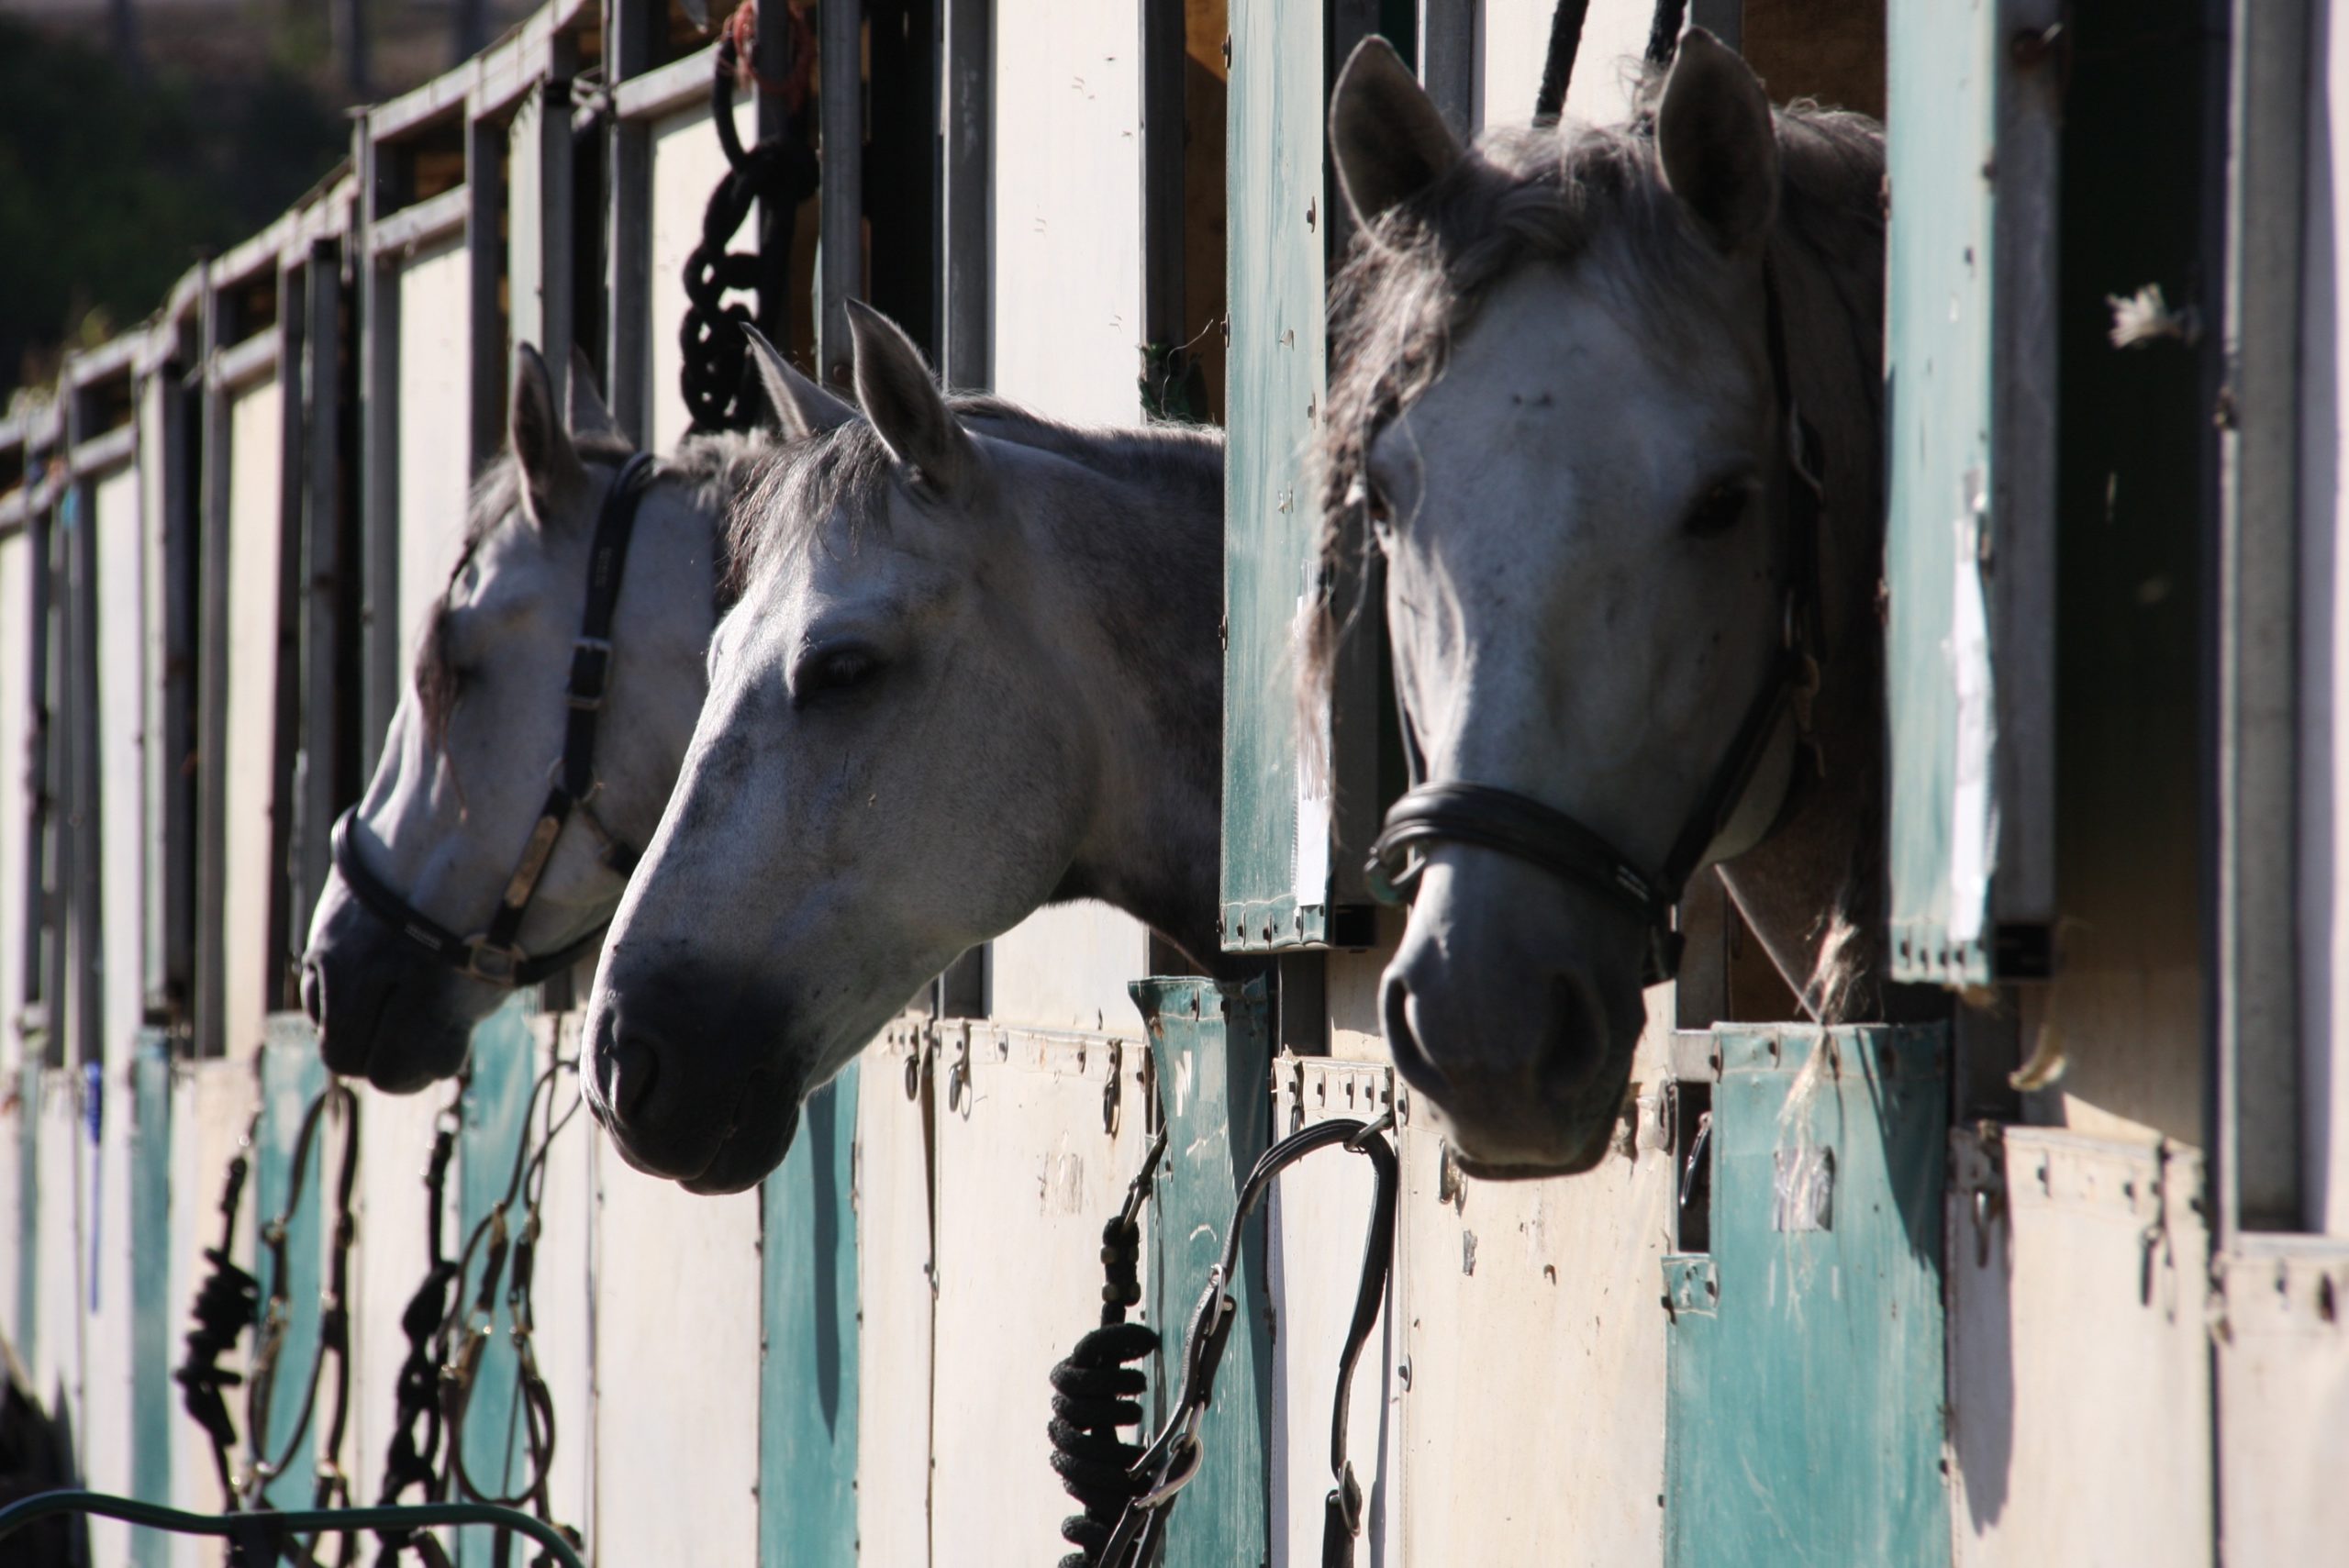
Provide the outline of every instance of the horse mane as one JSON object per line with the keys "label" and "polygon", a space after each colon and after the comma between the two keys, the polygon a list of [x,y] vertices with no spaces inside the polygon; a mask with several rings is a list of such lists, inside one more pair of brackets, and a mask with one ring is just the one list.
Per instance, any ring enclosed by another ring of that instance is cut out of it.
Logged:
{"label": "horse mane", "polygon": [[[522,496],[522,472],[509,442],[485,463],[471,489],[461,548],[444,587],[427,616],[414,658],[414,687],[428,747],[440,750],[460,690],[460,674],[447,654],[448,587],[453,585],[490,535],[520,507]],[[723,431],[686,438],[671,456],[655,459],[651,482],[682,486],[688,506],[721,523],[732,500],[751,476],[773,439],[768,434]],[[636,453],[636,444],[617,431],[573,434],[573,448],[584,462],[617,469]],[[721,552],[715,578],[716,605],[721,614],[731,603],[731,585],[738,577],[732,562],[724,553],[732,535],[720,525],[712,530]]]}
{"label": "horse mane", "polygon": [[[1698,276],[1707,253],[1662,179],[1652,117],[1664,76],[1651,68],[1637,87],[1638,110],[1621,126],[1507,127],[1490,130],[1432,186],[1360,230],[1330,293],[1330,387],[1317,451],[1322,520],[1317,550],[1322,595],[1306,628],[1300,699],[1316,705],[1325,698],[1338,642],[1357,606],[1339,606],[1335,586],[1367,580],[1360,569],[1370,544],[1359,488],[1364,463],[1377,435],[1442,376],[1450,344],[1497,284],[1526,261],[1572,262],[1605,239],[1628,245],[1631,263],[1609,278],[1662,324],[1680,318],[1674,306]],[[1769,246],[1781,272],[1834,271],[1875,237],[1867,254],[1881,256],[1882,128],[1871,118],[1800,101],[1773,112],[1781,154],[1781,198]]]}
{"label": "horse mane", "polygon": [[[814,540],[835,512],[846,516],[852,536],[886,524],[886,497],[896,481],[894,457],[869,421],[857,417],[818,436],[766,448],[737,496],[727,530],[731,596],[738,597],[752,579]],[[1170,423],[1136,427],[1085,427],[1064,423],[994,395],[960,394],[948,396],[949,411],[977,434],[1026,446],[1163,494],[1178,495],[1203,485],[1220,497],[1220,430]]]}

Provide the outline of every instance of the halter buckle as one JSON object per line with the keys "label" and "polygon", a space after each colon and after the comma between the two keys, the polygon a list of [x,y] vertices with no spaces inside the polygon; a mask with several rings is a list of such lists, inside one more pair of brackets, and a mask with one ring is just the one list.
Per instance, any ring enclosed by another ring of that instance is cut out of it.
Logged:
{"label": "halter buckle", "polygon": [[494,984],[511,985],[525,957],[518,947],[495,945],[487,940],[485,932],[468,939],[464,945],[465,961],[461,972],[472,978]]}
{"label": "halter buckle", "polygon": [[607,639],[582,636],[574,639],[573,656],[566,694],[566,703],[573,709],[591,712],[600,710],[606,693],[612,659],[612,644]]}

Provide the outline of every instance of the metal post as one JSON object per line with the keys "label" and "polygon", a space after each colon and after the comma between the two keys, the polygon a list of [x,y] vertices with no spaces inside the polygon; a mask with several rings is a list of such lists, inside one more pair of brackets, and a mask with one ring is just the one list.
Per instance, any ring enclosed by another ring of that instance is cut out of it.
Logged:
{"label": "metal post", "polygon": [[[620,428],[641,439],[650,429],[650,406],[647,400],[651,222],[651,149],[647,127],[611,114],[607,164],[608,205],[606,252],[606,402]],[[644,0],[611,0],[607,14],[606,91],[652,68],[651,37]]]}
{"label": "metal post", "polygon": [[1742,51],[1743,0],[1688,0],[1687,18],[1688,25],[1705,28],[1732,51]]}
{"label": "metal post", "polygon": [[321,437],[308,423],[306,389],[308,344],[305,252],[290,250],[279,258],[276,297],[280,350],[274,373],[280,390],[280,462],[278,580],[271,761],[271,876],[264,951],[272,964],[264,1006],[274,1010],[291,1000],[293,963],[301,948],[310,906],[303,895],[307,883],[296,833],[305,784],[300,762],[303,681],[301,626],[308,477],[313,452],[332,447],[331,431]]}
{"label": "metal post", "polygon": [[341,442],[340,246],[329,239],[314,242],[302,272],[306,282],[301,347],[303,422],[308,433],[302,498],[301,573],[297,611],[301,617],[302,745],[293,871],[295,909],[313,910],[328,877],[330,825],[344,795],[340,764],[350,724],[341,673],[345,565],[341,553],[343,451]]}
{"label": "metal post", "polygon": [[1475,0],[1420,0],[1418,52],[1420,80],[1448,126],[1464,139],[1474,132],[1475,73]]}
{"label": "metal post", "polygon": [[476,117],[474,104],[467,103],[465,127],[466,171],[465,237],[470,285],[469,319],[471,348],[468,471],[476,470],[496,454],[503,445],[507,347],[501,283],[506,281],[506,239],[501,228],[507,206],[504,165],[508,132],[504,122]]}
{"label": "metal post", "polygon": [[222,333],[222,299],[209,276],[203,291],[201,444],[203,493],[199,536],[201,601],[197,617],[198,700],[197,878],[195,914],[195,1050],[199,1058],[226,1055],[224,924],[225,913],[226,798],[229,495],[228,399],[214,375]]}
{"label": "metal post", "polygon": [[70,1052],[63,1060],[75,1065],[104,1062],[99,783],[96,633],[98,551],[95,483],[72,466],[75,450],[90,432],[84,428],[84,396],[72,388],[70,370],[61,380],[65,408],[64,449],[70,471],[61,506],[68,585],[62,626],[67,662],[63,681],[67,805],[62,834],[71,874],[63,888],[75,951],[68,980],[73,990],[72,1040],[53,1035],[53,1060],[59,1050]]}
{"label": "metal post", "polygon": [[1142,335],[1146,406],[1163,406],[1169,381],[1180,373],[1174,351],[1184,343],[1186,282],[1184,245],[1186,50],[1183,0],[1142,0],[1140,9],[1140,67],[1142,123],[1141,220],[1142,266]]}
{"label": "metal post", "polygon": [[941,319],[942,374],[948,385],[978,391],[992,385],[991,352],[992,0],[945,0],[944,105],[942,195],[943,249]]}
{"label": "metal post", "polygon": [[852,366],[845,302],[863,295],[863,106],[862,73],[863,0],[833,0],[823,6],[820,20],[820,139],[823,172],[820,197],[820,305],[818,319],[818,361],[823,380],[837,386],[848,385]]}
{"label": "metal post", "polygon": [[2297,893],[2297,777],[2301,274],[2310,7],[2305,0],[2235,0],[2223,361],[2233,370],[2222,395],[2217,613],[2216,1049],[2213,1140],[2220,1244],[2232,1248],[2240,1229],[2299,1228],[2302,1219]]}
{"label": "metal post", "polygon": [[399,498],[397,449],[399,292],[387,260],[375,256],[373,237],[374,219],[397,205],[390,157],[376,146],[369,120],[362,116],[354,128],[354,165],[359,172],[356,246],[352,265],[359,291],[361,382],[363,392],[361,428],[362,494],[360,627],[363,648],[360,765],[363,774],[373,774],[399,699]]}
{"label": "metal post", "polygon": [[152,547],[157,573],[150,689],[159,705],[147,766],[150,805],[150,863],[160,868],[160,895],[148,899],[149,929],[145,1004],[150,1017],[185,1029],[194,1004],[198,792],[192,764],[197,760],[197,550],[205,475],[199,455],[203,358],[186,354],[186,328],[176,319],[164,326],[176,341],[154,370],[154,414],[161,422],[161,513]]}

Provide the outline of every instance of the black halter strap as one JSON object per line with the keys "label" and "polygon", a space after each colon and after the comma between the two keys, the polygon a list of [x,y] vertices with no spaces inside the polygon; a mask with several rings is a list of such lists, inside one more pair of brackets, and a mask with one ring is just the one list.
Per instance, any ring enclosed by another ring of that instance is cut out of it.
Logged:
{"label": "black halter strap", "polygon": [[1366,867],[1374,891],[1393,901],[1404,897],[1424,866],[1424,847],[1438,842],[1464,843],[1511,855],[1626,906],[1651,933],[1642,984],[1654,984],[1676,975],[1682,939],[1672,924],[1674,909],[1688,879],[1731,817],[1790,707],[1798,727],[1807,731],[1823,638],[1818,584],[1818,558],[1824,507],[1822,451],[1816,432],[1801,414],[1792,388],[1780,292],[1774,269],[1765,262],[1764,284],[1768,362],[1787,446],[1779,576],[1785,613],[1774,662],[1704,790],[1685,817],[1659,873],[1649,875],[1605,839],[1568,814],[1519,793],[1465,781],[1422,782],[1424,761],[1408,709],[1399,714],[1412,784],[1389,810]]}
{"label": "black halter strap", "polygon": [[520,928],[561,832],[574,812],[596,827],[606,846],[601,859],[623,876],[634,868],[636,851],[603,828],[587,803],[597,786],[594,767],[596,730],[613,660],[609,636],[639,505],[647,487],[651,457],[639,452],[628,459],[600,507],[589,560],[586,599],[564,695],[568,711],[564,740],[552,783],[489,924],[478,934],[462,937],[417,910],[363,863],[351,839],[356,806],[339,817],[331,832],[332,862],[361,904],[420,949],[472,977],[495,984],[518,987],[540,984],[594,952],[603,938],[601,926],[557,951],[531,958],[516,945]]}

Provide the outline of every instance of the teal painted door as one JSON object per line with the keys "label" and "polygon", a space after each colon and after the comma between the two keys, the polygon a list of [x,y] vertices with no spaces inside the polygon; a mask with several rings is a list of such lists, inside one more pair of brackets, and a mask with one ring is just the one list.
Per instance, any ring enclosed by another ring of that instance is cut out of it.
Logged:
{"label": "teal painted door", "polygon": [[[531,1093],[540,1067],[534,1030],[535,993],[518,994],[474,1028],[471,1042],[472,1076],[463,1098],[458,1142],[459,1246],[508,1194],[518,1150],[530,1131]],[[493,1336],[479,1360],[465,1418],[463,1453],[468,1473],[474,1486],[494,1499],[515,1496],[531,1483],[531,1469],[523,1411],[516,1396],[517,1373],[507,1288],[513,1259],[509,1251],[495,1296]],[[460,1568],[481,1568],[494,1562],[496,1544],[493,1531],[454,1531]],[[459,1287],[461,1304],[470,1310],[490,1250],[484,1239]],[[518,1239],[524,1215],[518,1199],[506,1214],[509,1239]],[[557,1095],[576,1094],[575,1084],[557,1084]]]}
{"label": "teal painted door", "polygon": [[[857,1502],[860,1317],[857,1216],[852,1200],[860,1069],[852,1062],[840,1076],[807,1098],[790,1154],[762,1187],[762,1351],[760,1402],[759,1568],[845,1568],[858,1560]],[[885,1434],[885,1441],[926,1440],[926,1433]]]}
{"label": "teal painted door", "polygon": [[1890,488],[1886,553],[1890,784],[1890,932],[1896,979],[1973,985],[2043,972],[2053,908],[2054,499],[2054,207],[2060,57],[2070,42],[2034,51],[2021,44],[2061,16],[2055,0],[1950,0],[1943,5],[1892,6],[1887,16],[1889,236],[1886,413]]}
{"label": "teal painted door", "polygon": [[[1267,994],[1260,982],[1239,986],[1195,979],[1153,979],[1135,982],[1131,992],[1144,1017],[1169,1126],[1168,1157],[1158,1176],[1151,1230],[1156,1247],[1148,1270],[1152,1317],[1165,1340],[1152,1373],[1154,1420],[1162,1419],[1181,1364],[1181,1341],[1225,1244],[1240,1185],[1269,1140]],[[1241,1318],[1229,1340],[1202,1434],[1205,1461],[1169,1520],[1163,1568],[1241,1568],[1268,1562],[1271,1351],[1264,1215],[1258,1211],[1242,1248],[1237,1287]]]}
{"label": "teal painted door", "polygon": [[1944,1427],[1941,1222],[1946,1129],[1945,1034],[1940,1028],[1717,1030],[1711,1129],[1711,1252],[1664,1259],[1667,1340],[1665,1561],[1669,1568],[1774,1568],[1780,1564],[1925,1568],[1950,1561],[1949,1507],[1941,1464]]}
{"label": "teal painted door", "polygon": [[[247,1443],[260,1460],[285,1459],[264,1494],[279,1508],[307,1508],[315,1501],[316,1421],[304,1422],[309,1378],[318,1352],[322,1274],[321,1196],[334,1183],[324,1134],[314,1150],[300,1199],[289,1207],[292,1168],[306,1112],[328,1082],[312,1027],[300,1014],[270,1014],[260,1060],[261,1116],[255,1144],[249,1215],[258,1236],[282,1216],[285,1228],[287,1322],[276,1367],[265,1435],[246,1425]],[[264,1313],[273,1286],[268,1248],[262,1243],[254,1251]]]}
{"label": "teal painted door", "polygon": [[[171,1504],[172,1444],[178,1405],[172,1380],[176,1328],[186,1305],[169,1289],[169,1264],[172,1253],[171,1152],[172,1067],[167,1036],[160,1029],[141,1029],[136,1038],[131,1069],[130,1251],[134,1296],[131,1361],[131,1492],[143,1502]],[[167,1540],[155,1531],[139,1530],[130,1534],[131,1561],[139,1568],[161,1568],[170,1556]]]}
{"label": "teal painted door", "polygon": [[1226,461],[1226,628],[1221,941],[1227,951],[1282,949],[1327,940],[1330,898],[1328,789],[1308,782],[1300,755],[1294,651],[1299,612],[1313,589],[1310,569],[1319,509],[1308,462],[1325,392],[1323,152],[1324,20],[1322,5],[1295,0],[1231,0],[1228,131],[1229,443]]}

